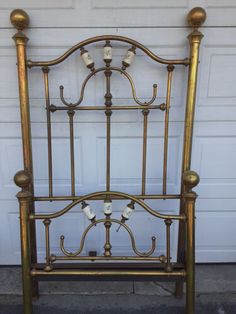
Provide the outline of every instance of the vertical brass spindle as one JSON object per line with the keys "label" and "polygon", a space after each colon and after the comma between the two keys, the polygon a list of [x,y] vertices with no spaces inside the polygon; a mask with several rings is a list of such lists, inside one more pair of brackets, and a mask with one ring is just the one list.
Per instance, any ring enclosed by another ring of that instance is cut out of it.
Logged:
{"label": "vertical brass spindle", "polygon": [[53,183],[52,164],[52,149],[51,130],[51,121],[50,102],[49,85],[49,81],[48,74],[50,70],[49,67],[43,67],[42,70],[44,74],[45,97],[46,102],[47,122],[47,135],[48,155],[48,167],[49,187],[49,197],[52,197],[53,195]]}
{"label": "vertical brass spindle", "polygon": [[169,115],[170,105],[171,91],[172,75],[174,68],[174,66],[172,65],[168,65],[167,68],[168,73],[167,84],[166,102],[165,121],[164,140],[164,150],[163,169],[163,195],[166,195],[167,175],[167,168],[168,154],[168,150],[169,122]]}
{"label": "vertical brass spindle", "polygon": [[143,120],[143,148],[142,165],[142,195],[145,195],[146,181],[146,168],[147,150],[147,133],[148,117],[149,111],[148,109],[144,109],[142,112],[144,117]]}
{"label": "vertical brass spindle", "polygon": [[110,80],[112,73],[112,72],[109,67],[112,60],[110,59],[105,59],[106,67],[105,71],[104,72],[106,80],[106,92],[104,97],[105,99],[105,105],[108,109],[107,108],[105,112],[106,116],[106,165],[106,190],[110,192],[110,154],[111,134],[111,118],[112,112],[110,108],[112,105],[112,95],[110,89]]}
{"label": "vertical brass spindle", "polygon": [[172,222],[172,220],[171,219],[167,219],[165,220],[166,228],[166,260],[167,258],[166,262],[166,266],[165,268],[166,272],[171,272],[172,270],[171,260],[170,251],[170,229]]}
{"label": "vertical brass spindle", "polygon": [[[104,61],[106,65],[106,68],[104,72],[106,80],[106,92],[104,97],[105,99],[105,105],[108,109],[107,108],[105,112],[106,116],[106,190],[110,192],[110,156],[111,134],[111,118],[112,112],[110,108],[112,105],[112,95],[110,89],[110,81],[112,73],[113,72],[109,69],[112,60],[111,55],[111,46],[110,41],[107,41],[104,48],[106,47],[109,52],[110,52],[108,57],[105,53],[104,60]],[[112,247],[110,241],[110,229],[111,227],[110,214],[106,214],[106,221],[104,224],[106,231],[106,241],[104,247],[104,256],[106,257],[110,257],[111,255],[111,249]],[[111,201],[110,197],[109,195],[106,199],[108,202]]]}
{"label": "vertical brass spindle", "polygon": [[74,128],[73,119],[75,112],[74,110],[69,110],[67,111],[69,118],[70,136],[70,159],[71,177],[71,195],[74,196],[75,196],[75,171],[74,154]]}
{"label": "vertical brass spindle", "polygon": [[111,125],[110,121],[112,112],[110,111],[112,110],[106,110],[107,122],[106,121],[107,127],[106,144],[106,190],[109,191],[110,191],[110,141]]}
{"label": "vertical brass spindle", "polygon": [[50,259],[50,238],[49,229],[51,221],[50,219],[46,219],[43,221],[45,228],[45,235],[46,251],[46,264],[44,270],[47,271],[51,271],[52,269],[52,267]]}
{"label": "vertical brass spindle", "polygon": [[106,215],[106,223],[105,221],[104,225],[106,229],[106,241],[104,247],[104,255],[105,257],[109,257],[113,254],[111,254],[111,250],[112,246],[110,242],[110,229],[112,224],[110,220],[110,215]]}

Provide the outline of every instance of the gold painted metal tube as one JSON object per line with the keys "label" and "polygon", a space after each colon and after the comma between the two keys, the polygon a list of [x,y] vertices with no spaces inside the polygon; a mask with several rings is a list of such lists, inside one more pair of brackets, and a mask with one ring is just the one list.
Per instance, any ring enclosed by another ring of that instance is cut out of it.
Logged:
{"label": "gold painted metal tube", "polygon": [[152,59],[157,62],[164,64],[188,65],[189,63],[189,59],[177,60],[169,60],[161,58],[156,55],[142,44],[134,40],[127,37],[114,35],[101,35],[103,36],[98,36],[90,38],[87,39],[75,45],[59,57],[53,60],[49,61],[34,61],[28,60],[28,67],[43,66],[51,66],[60,63],[70,56],[72,53],[81,48],[89,44],[101,41],[105,41],[110,40],[125,42],[130,44],[140,49],[145,53]]}
{"label": "gold painted metal tube", "polygon": [[[132,195],[134,198],[139,199],[180,199],[182,195],[178,194],[172,194],[162,195],[148,194],[142,195]],[[47,197],[41,196],[43,197],[33,197],[34,201],[59,201],[74,200],[78,200],[82,198],[84,196],[78,196],[80,195],[72,197],[70,196],[61,196]],[[98,195],[100,196],[93,197],[90,199],[98,200],[102,200],[106,199],[106,196],[104,195]],[[122,199],[125,198],[117,195],[112,195],[112,199]],[[89,199],[91,198],[86,198]]]}
{"label": "gold painted metal tube", "polygon": [[169,115],[170,105],[171,91],[172,75],[174,68],[174,66],[172,65],[168,65],[167,68],[168,73],[167,84],[166,104],[165,117],[165,121],[164,140],[164,150],[163,169],[163,192],[164,196],[166,194],[167,176],[167,171],[168,153],[168,149],[169,129]]}
{"label": "gold painted metal tube", "polygon": [[75,112],[72,110],[68,110],[69,121],[70,133],[70,160],[71,178],[71,195],[74,196],[75,196],[75,170],[74,153],[74,130],[73,119]]}
{"label": "gold painted metal tube", "polygon": [[32,290],[30,270],[31,270],[30,244],[29,239],[30,239],[29,220],[29,209],[31,197],[31,193],[28,191],[23,191],[23,190],[16,195],[19,201],[20,209],[20,229],[21,249],[22,271],[23,294],[24,312],[26,314],[32,314]]}
{"label": "gold painted metal tube", "polygon": [[55,269],[50,272],[46,272],[42,270],[32,269],[31,274],[33,276],[49,276],[47,277],[59,275],[78,276],[84,276],[82,275],[91,276],[118,276],[118,277],[123,275],[132,276],[148,276],[153,277],[151,276],[170,277],[168,278],[175,277],[180,277],[184,278],[186,276],[186,272],[184,270],[174,271],[168,274],[164,271],[144,270],[122,270],[122,268],[118,270],[107,270],[109,269],[99,270],[100,269],[94,270],[90,269],[88,270],[80,269],[76,270],[68,269],[61,269],[55,270]]}
{"label": "gold painted metal tube", "polygon": [[147,150],[147,132],[148,118],[149,110],[145,109],[142,112],[144,117],[143,122],[143,148],[142,165],[142,194],[145,195],[146,181],[146,168]]}
{"label": "gold painted metal tube", "polygon": [[47,134],[48,154],[48,169],[49,189],[49,197],[52,197],[53,195],[53,184],[52,165],[52,151],[51,132],[51,120],[50,103],[49,84],[48,74],[50,70],[49,67],[43,67],[42,70],[44,74],[45,97],[46,102],[47,122]]}

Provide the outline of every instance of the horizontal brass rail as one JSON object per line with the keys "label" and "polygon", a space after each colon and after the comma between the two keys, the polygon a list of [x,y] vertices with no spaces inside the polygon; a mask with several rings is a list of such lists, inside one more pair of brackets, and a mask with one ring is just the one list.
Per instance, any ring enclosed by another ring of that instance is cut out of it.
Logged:
{"label": "horizontal brass rail", "polygon": [[102,256],[81,256],[75,257],[59,256],[51,255],[50,260],[53,262],[58,260],[62,260],[64,261],[69,260],[73,260],[80,261],[78,260],[98,261],[102,260],[103,261],[107,260],[112,261],[112,260],[121,261],[128,261],[133,260],[140,261],[138,260],[147,261],[162,261],[165,259],[166,259],[164,255],[153,257],[149,257],[131,256],[112,256],[108,257]]}
{"label": "horizontal brass rail", "polygon": [[88,269],[90,270],[84,269],[73,270],[71,269],[62,269],[52,270],[49,272],[47,272],[43,270],[32,269],[30,273],[31,273],[31,276],[49,276],[47,277],[54,276],[58,276],[62,275],[69,276],[103,276],[118,276],[118,277],[122,275],[129,276],[151,276],[172,277],[186,277],[186,272],[183,270],[168,272],[156,270],[125,270],[121,269],[113,270],[105,269],[101,270],[95,269]]}
{"label": "horizontal brass rail", "polygon": [[[84,196],[55,196],[51,197],[41,196],[37,196],[33,197],[34,202],[35,201],[59,201],[74,200],[78,200],[82,198]],[[135,198],[138,199],[180,199],[182,195],[178,194],[174,195],[175,194],[157,195],[153,194],[145,195],[147,194],[143,195],[131,195]],[[102,200],[106,199],[106,196],[104,195],[100,195],[102,196],[99,196],[87,198],[87,200],[91,199],[96,200]],[[124,197],[119,196],[115,195],[117,196],[112,196],[111,199],[116,200],[120,199],[124,199]]]}
{"label": "horizontal brass rail", "polygon": [[[148,110],[156,109],[165,110],[165,103],[158,105],[148,105],[130,106],[123,106],[125,105],[119,106],[112,106],[108,108],[111,110],[137,110],[150,109]],[[68,108],[68,107],[50,105],[50,110],[53,112],[59,110],[82,110],[106,110],[108,109],[107,106],[78,106],[76,107],[72,106]]]}
{"label": "horizontal brass rail", "polygon": [[89,38],[75,45],[65,52],[64,54],[57,58],[53,60],[49,61],[34,61],[28,60],[27,64],[29,68],[39,66],[52,66],[60,63],[66,59],[73,53],[77,50],[89,44],[101,41],[111,40],[129,43],[130,44],[138,48],[148,55],[153,60],[162,64],[165,64],[170,65],[168,64],[177,65],[184,65],[186,66],[190,64],[190,60],[188,58],[179,60],[172,60],[164,59],[159,57],[146,47],[140,43],[134,40],[124,36],[112,35],[103,35],[101,36],[97,36]]}

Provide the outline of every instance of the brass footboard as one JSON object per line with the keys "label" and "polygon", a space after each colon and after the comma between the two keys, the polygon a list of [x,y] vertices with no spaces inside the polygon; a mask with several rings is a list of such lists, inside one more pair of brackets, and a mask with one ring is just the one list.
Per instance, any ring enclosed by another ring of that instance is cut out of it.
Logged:
{"label": "brass footboard", "polygon": [[[198,66],[199,60],[199,48],[203,34],[197,29],[205,22],[206,14],[202,8],[193,8],[188,15],[188,23],[194,29],[188,36],[190,48],[189,58],[184,59],[170,60],[161,58],[139,42],[127,37],[112,35],[106,35],[89,38],[75,45],[58,58],[48,61],[38,61],[28,60],[26,55],[28,39],[23,31],[29,25],[29,18],[26,12],[18,9],[11,12],[11,22],[17,29],[17,33],[13,36],[16,45],[22,134],[22,142],[24,162],[24,170],[17,172],[14,178],[16,185],[22,189],[17,195],[20,208],[20,222],[23,280],[24,314],[32,314],[32,298],[38,296],[38,280],[45,278],[75,278],[79,280],[98,280],[102,279],[117,280],[170,280],[176,282],[176,295],[181,295],[184,281],[186,284],[186,313],[194,314],[194,288],[195,282],[194,275],[195,253],[195,203],[197,195],[192,189],[199,183],[199,176],[191,168],[191,155]],[[74,116],[80,111],[97,111],[104,112],[106,131],[106,191],[98,191],[83,195],[77,195],[76,188],[74,126]],[[141,179],[140,194],[129,194],[124,191],[112,191],[111,186],[111,142],[112,114],[118,111],[127,111],[130,110],[141,110],[143,123]],[[48,168],[48,195],[37,196],[34,192],[33,164],[30,127],[31,123],[27,72],[32,68],[39,68],[42,72],[42,78],[44,83],[46,112]],[[184,126],[184,131],[181,178],[181,189],[179,194],[168,194],[167,179],[169,135],[169,120],[172,80],[176,66],[188,66],[188,76],[186,110]],[[70,194],[66,196],[55,195],[54,188],[51,117],[59,112],[66,112],[68,121],[70,160]],[[75,51],[80,51],[81,57],[89,71],[81,86],[79,98],[73,103],[66,100],[66,89],[62,85],[58,87],[58,95],[61,105],[55,105],[51,103],[49,86],[50,76],[53,66],[58,65],[71,56]],[[155,63],[165,66],[167,79],[166,98],[164,103],[157,103],[159,88],[157,84],[153,84],[150,100],[143,102],[138,98],[134,81],[128,70],[135,56],[138,48]],[[153,111],[159,111],[164,123],[162,194],[150,194],[146,193],[147,172],[148,121]],[[132,230],[128,222],[137,204],[155,219],[162,220],[165,227],[165,239],[166,247],[165,254],[155,254],[158,247],[158,240],[153,235],[150,240],[150,248],[145,252],[140,251],[137,244]],[[82,211],[89,220],[89,224],[82,234],[77,250],[71,252],[68,248],[67,238],[62,233],[58,240],[59,253],[55,254],[51,248],[51,226],[56,219],[65,215],[76,206],[80,206]],[[117,73],[127,79],[134,104],[130,105],[114,105],[112,101],[112,94],[111,77]],[[103,73],[105,84],[104,104],[89,106],[82,105],[85,95],[85,91],[88,81],[96,76],[98,80]],[[104,225],[105,242],[102,255],[82,255],[86,237],[90,231],[98,226]],[[133,251],[133,255],[115,255],[111,239],[111,226],[116,226],[118,233],[120,228],[126,231]],[[178,215],[170,214],[164,214],[159,210],[148,205],[146,200],[163,200],[172,199],[180,200],[180,211]],[[45,263],[41,264],[37,262],[36,222],[41,222],[44,228],[45,248]],[[112,65],[112,43],[117,41],[128,44],[129,48],[125,57],[119,67]],[[46,201],[55,202],[66,201],[70,202],[64,208],[51,213],[39,213],[35,211],[35,203]],[[96,42],[104,45],[104,66],[97,68],[86,47]],[[172,262],[170,234],[173,222],[178,222],[179,228],[177,262]],[[121,214],[120,219],[113,218],[112,204],[120,200],[126,200],[127,204]],[[104,200],[103,218],[98,218],[88,202],[98,200]]]}

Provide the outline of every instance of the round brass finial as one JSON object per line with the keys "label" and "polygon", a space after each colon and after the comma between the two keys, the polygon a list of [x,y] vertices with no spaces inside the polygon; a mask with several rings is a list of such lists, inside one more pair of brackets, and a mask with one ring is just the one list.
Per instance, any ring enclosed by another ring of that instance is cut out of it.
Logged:
{"label": "round brass finial", "polygon": [[187,186],[192,189],[194,187],[199,184],[200,179],[198,174],[194,171],[186,171],[183,175],[183,183]]}
{"label": "round brass finial", "polygon": [[199,7],[194,7],[196,8],[191,9],[189,13],[188,12],[187,20],[189,25],[194,28],[198,28],[199,27],[205,22],[206,18],[207,15],[205,10],[203,8]]}
{"label": "round brass finial", "polygon": [[22,30],[28,27],[29,23],[29,17],[27,13],[24,10],[20,9],[16,9],[11,12],[10,19],[13,26],[19,30]]}
{"label": "round brass finial", "polygon": [[14,177],[14,180],[15,184],[23,189],[27,187],[31,182],[31,174],[28,172],[24,170],[20,170],[22,171],[17,172]]}

